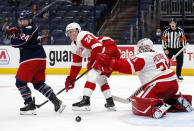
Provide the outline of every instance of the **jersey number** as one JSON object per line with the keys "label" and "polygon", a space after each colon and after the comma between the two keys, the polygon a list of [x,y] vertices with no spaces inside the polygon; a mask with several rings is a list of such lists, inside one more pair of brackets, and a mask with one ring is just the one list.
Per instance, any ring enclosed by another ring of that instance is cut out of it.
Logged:
{"label": "jersey number", "polygon": [[29,41],[28,40],[30,36],[29,35],[25,35],[24,33],[22,34],[21,34],[20,38],[25,41]]}
{"label": "jersey number", "polygon": [[93,36],[88,35],[84,40],[88,43],[90,43],[93,38],[91,37]]}
{"label": "jersey number", "polygon": [[166,60],[165,62],[161,62],[156,64],[156,68],[159,69],[161,69],[161,71],[166,71],[164,70],[168,69],[168,64],[167,66]]}

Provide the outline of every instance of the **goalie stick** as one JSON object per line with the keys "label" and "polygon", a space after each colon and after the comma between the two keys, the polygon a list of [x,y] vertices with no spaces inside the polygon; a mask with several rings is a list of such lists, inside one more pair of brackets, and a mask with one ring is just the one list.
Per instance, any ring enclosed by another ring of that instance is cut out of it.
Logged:
{"label": "goalie stick", "polygon": [[131,97],[134,96],[136,96],[141,93],[143,89],[142,90],[142,86],[140,87],[128,98],[123,98],[113,95],[112,94],[113,100],[114,100],[121,103],[128,104],[132,101]]}
{"label": "goalie stick", "polygon": [[[89,70],[87,70],[83,73],[73,81],[69,84],[71,85],[74,84],[74,83],[86,74]],[[39,108],[48,102],[50,100],[47,100],[42,103],[37,105],[36,104],[36,108]],[[66,88],[61,89],[59,92],[58,91],[56,95],[58,95],[63,92]]]}
{"label": "goalie stick", "polygon": [[69,0],[56,0],[52,2],[40,10],[39,10],[37,14],[33,16],[33,20],[35,18],[43,12],[53,5],[57,2],[63,1],[61,2],[73,3]]}
{"label": "goalie stick", "polygon": [[180,53],[184,51],[189,44],[190,43],[186,43],[186,45],[180,50],[178,50],[180,51],[176,53],[178,54],[173,55],[173,58],[172,56],[171,61],[175,59]]}

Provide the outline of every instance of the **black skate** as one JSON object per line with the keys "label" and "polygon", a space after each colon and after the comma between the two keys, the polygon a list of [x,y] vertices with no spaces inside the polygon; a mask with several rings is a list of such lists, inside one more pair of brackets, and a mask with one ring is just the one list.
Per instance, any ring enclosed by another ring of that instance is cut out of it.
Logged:
{"label": "black skate", "polygon": [[55,94],[52,94],[51,99],[50,99],[53,104],[54,104],[54,108],[55,112],[62,113],[62,112],[66,106],[67,105],[63,105],[62,101],[57,98]]}
{"label": "black skate", "polygon": [[30,102],[25,104],[26,106],[22,108],[20,108],[20,115],[36,115],[36,110],[35,112],[36,108],[35,103],[35,99],[32,99],[34,100]]}
{"label": "black skate", "polygon": [[106,102],[108,102],[104,105],[106,109],[107,108],[108,110],[115,111],[116,111],[114,102],[112,97],[110,97],[106,99]]}
{"label": "black skate", "polygon": [[82,100],[79,102],[72,104],[72,110],[75,111],[90,111],[90,97],[86,96],[83,96]]}

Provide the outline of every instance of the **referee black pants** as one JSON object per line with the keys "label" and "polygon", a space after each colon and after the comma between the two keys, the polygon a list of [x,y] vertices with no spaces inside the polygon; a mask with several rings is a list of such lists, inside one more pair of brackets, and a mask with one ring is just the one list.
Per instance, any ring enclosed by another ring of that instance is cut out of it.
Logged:
{"label": "referee black pants", "polygon": [[[176,74],[177,76],[181,76],[181,74],[183,63],[183,52],[181,52],[176,58],[177,65],[176,68]],[[178,51],[182,49],[183,48],[176,48],[178,49],[174,48],[176,49],[170,48],[166,50],[170,51],[168,52],[170,53],[166,56],[170,57],[168,58],[171,59],[173,55],[176,55]]]}

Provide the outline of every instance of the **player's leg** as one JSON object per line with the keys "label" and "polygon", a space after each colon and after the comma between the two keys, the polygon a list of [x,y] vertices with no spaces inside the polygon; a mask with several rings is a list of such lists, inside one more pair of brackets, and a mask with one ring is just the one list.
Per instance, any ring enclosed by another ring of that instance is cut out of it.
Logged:
{"label": "player's leg", "polygon": [[163,81],[154,83],[151,85],[145,88],[143,94],[140,96],[143,98],[150,98],[163,99],[167,99],[172,97],[177,93],[178,89],[178,84],[176,80],[172,80],[174,81]]}
{"label": "player's leg", "polygon": [[107,77],[105,75],[101,75],[98,79],[97,82],[101,88],[101,90],[106,100],[105,108],[112,110],[115,110],[115,106],[111,93],[109,85],[107,81]]}
{"label": "player's leg", "polygon": [[176,95],[171,98],[172,99],[167,99],[166,102],[167,103],[171,105],[172,105],[170,109],[167,111],[172,112],[189,112],[193,110],[192,103],[192,97],[191,95],[187,95],[179,94],[180,95]]}
{"label": "player's leg", "polygon": [[167,104],[162,101],[163,100],[152,98],[141,98],[133,96],[132,99],[132,110],[134,114],[142,116],[147,116],[155,118],[158,118],[156,119],[163,117],[167,112],[167,111],[170,107],[171,106]]}
{"label": "player's leg", "polygon": [[20,92],[22,97],[24,100],[25,107],[21,108],[20,109],[20,113],[21,115],[30,114],[36,115],[35,109],[36,109],[35,105],[35,101],[33,100],[32,99],[31,95],[31,91],[27,85],[27,82],[26,82],[19,80],[16,76],[16,86]]}
{"label": "player's leg", "polygon": [[174,54],[175,56],[174,49],[168,49],[169,53],[168,55],[167,53],[167,55],[170,60],[173,56]]}
{"label": "player's leg", "polygon": [[[183,76],[182,78],[181,74],[183,63],[183,52],[181,52],[176,58],[177,63],[176,70],[176,74],[179,80],[183,80]],[[181,49],[177,49],[177,53],[179,50]]]}
{"label": "player's leg", "polygon": [[31,64],[31,62],[27,62],[20,64],[20,65],[17,72],[16,77],[16,86],[20,92],[24,100],[25,107],[21,108],[20,109],[20,114],[24,115],[27,114],[36,114],[35,111],[36,107],[35,109],[35,100],[32,100],[31,94],[31,90],[30,89],[27,85],[27,82],[31,82],[34,74],[33,75],[33,71]]}
{"label": "player's leg", "polygon": [[55,112],[59,112],[60,113],[64,110],[65,106],[66,105],[63,105],[62,101],[57,98],[53,90],[50,86],[45,83],[45,73],[46,65],[46,61],[41,60],[36,62],[40,63],[39,64],[39,69],[37,70],[35,75],[34,76],[33,81],[32,83],[35,89],[41,93],[53,103]]}
{"label": "player's leg", "polygon": [[96,87],[96,82],[98,78],[100,75],[100,73],[93,69],[89,71],[87,76],[87,80],[84,87],[83,96],[82,100],[79,102],[72,104],[72,110],[90,110],[90,98]]}
{"label": "player's leg", "polygon": [[[151,107],[153,106],[155,110],[152,112],[151,113],[153,114],[149,114],[149,116],[154,115],[153,117],[158,118],[159,118],[166,114],[167,110],[172,106],[170,105],[169,105],[163,102],[164,101],[171,98],[177,93],[178,89],[178,84],[176,80],[173,81],[170,81],[158,82],[152,85],[151,85],[144,89],[144,93],[141,96],[141,98],[145,99],[148,98],[150,98],[146,100],[152,99],[157,100],[163,101],[162,102],[162,103],[151,105]],[[148,108],[147,106],[146,110]]]}

